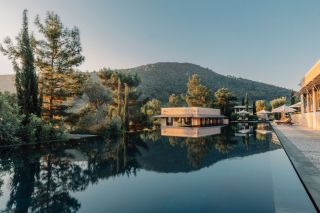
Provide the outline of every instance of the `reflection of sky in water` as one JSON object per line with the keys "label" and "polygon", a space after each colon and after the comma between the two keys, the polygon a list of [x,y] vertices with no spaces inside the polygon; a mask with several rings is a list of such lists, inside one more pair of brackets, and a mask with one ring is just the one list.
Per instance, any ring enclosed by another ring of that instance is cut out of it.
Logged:
{"label": "reflection of sky in water", "polygon": [[[240,136],[234,136],[237,128],[221,128],[221,134],[197,138],[161,137],[159,132],[136,134],[132,134],[109,143],[103,142],[90,143],[51,150],[40,151],[42,156],[46,156],[50,151],[52,160],[52,183],[62,183],[58,188],[52,188],[50,196],[59,195],[56,199],[62,204],[59,210],[74,209],[83,212],[211,212],[266,212],[299,210],[304,211],[313,211],[311,203],[283,150],[279,144],[273,143],[274,137],[271,133],[263,134],[256,131]],[[48,164],[42,157],[41,172],[43,185],[35,185],[36,191],[42,196],[36,196],[32,193],[33,200],[30,205],[45,204],[45,194]],[[2,156],[1,164],[12,161],[10,172],[14,171],[14,165],[21,166],[23,171],[28,172],[28,163],[23,164],[22,156],[32,162],[38,158],[30,154],[18,155],[4,162],[8,156]],[[10,181],[7,175],[1,188],[5,194],[0,197],[0,209],[5,210],[12,189],[11,184],[14,174],[12,173]],[[16,193],[16,202],[23,201],[27,194],[26,187]],[[82,205],[80,209],[76,209],[74,201]]]}
{"label": "reflection of sky in water", "polygon": [[[186,173],[165,174],[141,170],[135,177],[129,177],[124,176],[108,181],[103,181],[98,185],[92,187],[88,193],[76,193],[75,195],[83,204],[81,210],[83,212],[87,212],[93,209],[98,212],[102,212],[106,210],[113,212],[125,212],[130,209],[134,209],[138,212],[153,212],[156,208],[160,212],[174,211],[181,212],[200,212],[208,210],[217,211],[238,212],[242,209],[243,210],[255,212],[272,212],[283,209],[289,210],[308,210],[310,206],[310,202],[305,193],[301,193],[304,189],[291,169],[288,161],[282,157],[284,156],[283,150],[277,150],[265,153],[239,158],[234,158],[222,161],[207,168],[185,174]],[[280,165],[279,160],[285,160]],[[94,193],[96,196],[89,195]],[[284,169],[285,166],[290,169]]]}

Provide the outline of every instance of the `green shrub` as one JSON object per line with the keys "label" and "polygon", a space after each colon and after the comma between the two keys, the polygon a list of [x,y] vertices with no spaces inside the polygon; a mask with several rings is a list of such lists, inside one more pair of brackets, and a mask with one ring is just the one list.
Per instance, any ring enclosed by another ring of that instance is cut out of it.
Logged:
{"label": "green shrub", "polygon": [[234,121],[238,120],[239,116],[239,114],[233,112],[232,114],[231,112],[230,119],[230,120]]}
{"label": "green shrub", "polygon": [[3,144],[8,144],[21,143],[21,139],[18,136],[21,131],[21,123],[24,117],[24,116],[19,114],[19,108],[17,104],[12,102],[13,103],[8,103],[12,101],[8,98],[13,98],[7,95],[9,94],[4,94],[0,93],[0,143]]}
{"label": "green shrub", "polygon": [[25,115],[21,114],[18,105],[17,105],[15,96],[7,93],[0,93],[0,145],[14,144],[26,142],[32,142],[59,139],[63,137],[63,130],[54,128],[51,125],[44,122],[40,118],[31,113],[27,119]]}

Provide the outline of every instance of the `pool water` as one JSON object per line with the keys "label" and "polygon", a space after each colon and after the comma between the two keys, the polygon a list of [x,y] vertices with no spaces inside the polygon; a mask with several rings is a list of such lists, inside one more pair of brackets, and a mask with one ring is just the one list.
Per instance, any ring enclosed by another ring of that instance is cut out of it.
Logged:
{"label": "pool water", "polygon": [[316,212],[312,203],[279,142],[277,138],[267,125],[257,125],[239,124],[226,127],[215,127],[220,129],[205,137],[186,137],[162,136],[160,131],[145,133],[128,134],[111,140],[95,140],[83,142],[76,142],[18,149],[2,150],[0,157],[0,209],[4,211],[16,210],[22,212]]}

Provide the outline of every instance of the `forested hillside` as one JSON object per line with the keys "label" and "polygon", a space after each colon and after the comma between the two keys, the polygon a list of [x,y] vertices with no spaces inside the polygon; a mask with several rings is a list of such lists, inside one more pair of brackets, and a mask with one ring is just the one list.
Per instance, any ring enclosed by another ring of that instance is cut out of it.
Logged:
{"label": "forested hillside", "polygon": [[243,98],[246,92],[247,92],[250,99],[255,100],[262,99],[271,100],[277,97],[283,96],[287,96],[290,94],[290,90],[272,85],[268,84],[245,79],[226,76],[217,73],[209,69],[194,64],[188,63],[162,62],[158,63],[140,66],[136,68],[117,70],[121,72],[137,73],[141,80],[140,88],[142,89],[144,97],[150,97],[159,99],[163,101],[167,101],[169,96],[174,93],[178,94],[186,92],[186,84],[189,77],[193,74],[199,74],[203,84],[214,91],[222,87],[226,87],[232,90],[238,98]]}
{"label": "forested hillside", "polygon": [[[188,63],[162,62],[158,63],[145,65],[134,68],[117,70],[117,71],[127,73],[136,73],[141,79],[140,89],[143,91],[142,97],[156,98],[166,102],[168,101],[168,97],[172,94],[186,93],[186,84],[189,77],[193,74],[199,74],[203,84],[214,91],[222,87],[226,87],[232,90],[239,99],[245,96],[246,91],[250,99],[255,100],[262,99],[271,100],[278,97],[290,95],[290,90],[280,87],[255,81],[227,76],[219,74],[209,69],[194,64]],[[7,90],[13,92],[15,91],[14,87],[13,78],[11,75],[0,75],[0,91]]]}

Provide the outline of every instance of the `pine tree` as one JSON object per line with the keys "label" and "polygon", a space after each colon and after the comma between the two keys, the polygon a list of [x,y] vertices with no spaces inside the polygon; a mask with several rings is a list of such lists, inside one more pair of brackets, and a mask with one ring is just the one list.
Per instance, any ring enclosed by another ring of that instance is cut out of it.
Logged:
{"label": "pine tree", "polygon": [[124,104],[123,109],[124,107],[123,112],[123,129],[126,131],[130,130],[129,129],[129,117],[128,112],[129,92],[129,88],[127,84],[125,82],[124,87]]}
{"label": "pine tree", "polygon": [[195,74],[190,77],[188,82],[187,85],[188,89],[187,91],[187,95],[185,96],[185,100],[188,106],[191,107],[207,107],[209,106],[211,102],[210,100],[210,96],[208,88],[202,85],[201,82],[200,77],[197,75]]}
{"label": "pine tree", "polygon": [[296,103],[296,100],[295,93],[292,89],[291,91],[290,98],[290,104],[292,105]]}
{"label": "pine tree", "polygon": [[249,105],[248,94],[246,93],[244,101],[245,109],[248,113],[249,110]]}
{"label": "pine tree", "polygon": [[253,101],[252,105],[253,115],[257,114],[256,113],[256,101]]}
{"label": "pine tree", "polygon": [[117,95],[117,114],[120,118],[121,114],[121,98],[122,100],[121,93],[121,80],[122,79],[118,78],[118,82]]}
{"label": "pine tree", "polygon": [[244,106],[245,104],[245,99],[243,97],[241,100],[241,106]]}
{"label": "pine tree", "polygon": [[37,54],[36,63],[40,70],[40,77],[39,81],[42,106],[42,117],[50,122],[57,122],[65,115],[65,111],[68,107],[67,102],[75,95],[80,93],[81,86],[85,79],[83,75],[75,72],[74,68],[80,65],[84,61],[84,57],[80,54],[82,50],[81,46],[79,32],[78,28],[69,29],[64,27],[58,15],[52,12],[48,12],[43,24],[42,24],[38,15],[36,18],[35,23],[44,39],[42,40],[36,41],[36,52]]}
{"label": "pine tree", "polygon": [[218,90],[215,93],[216,103],[215,101],[216,106],[220,108],[222,114],[228,116],[230,116],[232,111],[232,108],[235,104],[236,98],[230,90],[226,88],[222,88]]}
{"label": "pine tree", "polygon": [[28,23],[27,10],[23,10],[23,22],[22,29],[18,37],[16,38],[17,42],[16,47],[13,43],[10,38],[5,39],[4,44],[5,42],[6,48],[1,45],[0,50],[11,59],[16,74],[15,77],[15,83],[17,95],[18,104],[20,107],[23,114],[25,114],[27,119],[31,113],[38,115],[40,112],[38,96],[38,82],[34,64],[34,56],[33,49],[31,43],[31,37],[28,30]]}

